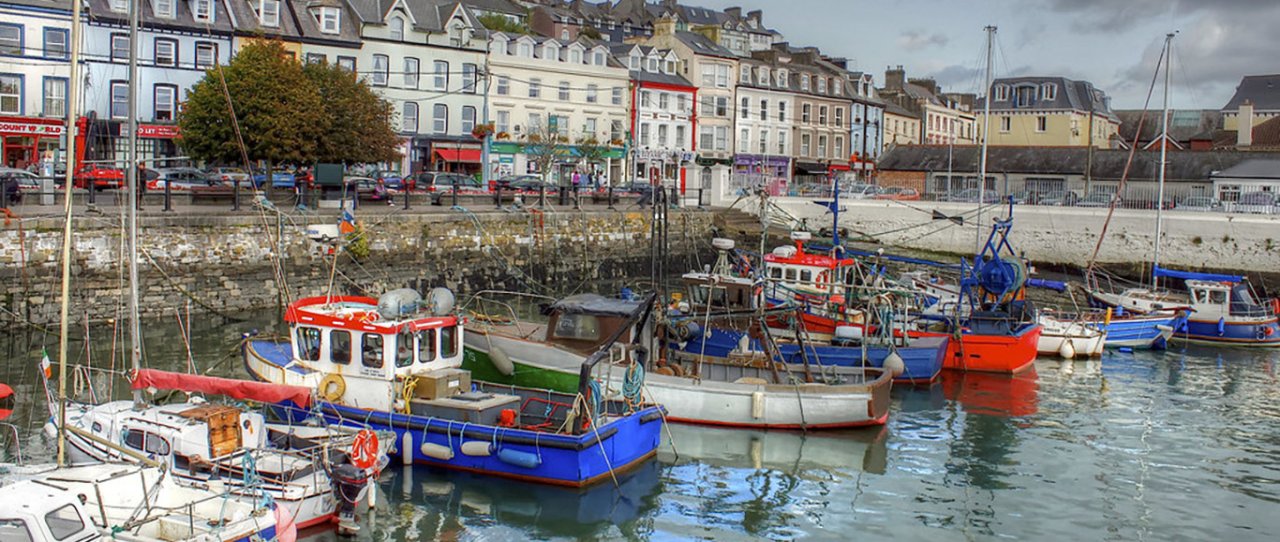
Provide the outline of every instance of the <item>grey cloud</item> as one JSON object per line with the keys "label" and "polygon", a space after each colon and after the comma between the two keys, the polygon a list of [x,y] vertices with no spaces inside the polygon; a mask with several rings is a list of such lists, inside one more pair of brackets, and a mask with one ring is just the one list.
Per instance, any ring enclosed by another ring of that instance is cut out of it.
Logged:
{"label": "grey cloud", "polygon": [[1199,12],[1244,14],[1268,10],[1276,6],[1276,0],[1043,0],[1046,6],[1054,11],[1075,16],[1069,23],[1073,30],[1085,33],[1109,33],[1125,30],[1170,14],[1184,16]]}
{"label": "grey cloud", "polygon": [[948,37],[940,33],[927,34],[919,30],[909,30],[900,34],[897,42],[898,46],[904,50],[913,52],[933,46],[941,47],[946,45],[950,41]]}

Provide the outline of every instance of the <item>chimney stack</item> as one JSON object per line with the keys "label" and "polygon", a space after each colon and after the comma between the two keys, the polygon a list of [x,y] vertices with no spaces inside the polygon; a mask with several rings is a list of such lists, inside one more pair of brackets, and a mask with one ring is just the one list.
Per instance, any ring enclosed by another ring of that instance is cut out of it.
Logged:
{"label": "chimney stack", "polygon": [[730,7],[724,9],[724,13],[736,20],[741,19],[742,13],[742,9],[739,7]]}
{"label": "chimney stack", "polygon": [[753,28],[757,28],[757,29],[762,27],[762,10],[754,10],[747,12],[747,19]]}
{"label": "chimney stack", "polygon": [[905,81],[905,71],[902,65],[899,65],[894,68],[887,68],[885,74],[885,88],[893,90],[901,90]]}
{"label": "chimney stack", "polygon": [[663,17],[654,22],[654,36],[669,36],[674,35],[676,28],[676,21],[674,17]]}
{"label": "chimney stack", "polygon": [[1250,100],[1246,100],[1238,107],[1237,114],[1237,147],[1248,147],[1252,145],[1252,134],[1254,111],[1254,106]]}

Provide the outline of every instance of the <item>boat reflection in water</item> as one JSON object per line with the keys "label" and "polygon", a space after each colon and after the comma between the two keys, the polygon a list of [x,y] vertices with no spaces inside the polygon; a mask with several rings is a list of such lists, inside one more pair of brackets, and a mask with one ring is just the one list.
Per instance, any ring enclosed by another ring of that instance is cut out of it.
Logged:
{"label": "boat reflection in water", "polygon": [[[613,526],[631,524],[645,511],[652,508],[659,492],[661,463],[649,461],[619,476],[617,486],[607,481],[582,490],[507,480],[497,481],[487,476],[453,472],[422,466],[389,468],[383,475],[379,489],[390,514],[380,502],[376,515],[372,513],[366,525],[375,540],[449,540],[464,535],[488,534],[493,537],[516,539],[556,537],[593,538],[609,534]],[[316,542],[329,539],[325,533],[317,533],[307,541]]]}
{"label": "boat reflection in water", "polygon": [[966,413],[999,417],[1020,417],[1034,415],[1038,410],[1038,376],[1033,365],[1031,369],[1018,374],[1010,375],[987,373],[948,371],[943,375],[942,387],[945,399],[959,403]]}
{"label": "boat reflection in water", "polygon": [[670,424],[671,436],[659,447],[658,456],[660,462],[677,466],[693,462],[714,466],[756,470],[767,469],[796,474],[808,470],[841,471],[859,471],[877,474],[885,473],[887,452],[886,445],[888,431],[885,427],[805,433],[797,431],[759,431]]}

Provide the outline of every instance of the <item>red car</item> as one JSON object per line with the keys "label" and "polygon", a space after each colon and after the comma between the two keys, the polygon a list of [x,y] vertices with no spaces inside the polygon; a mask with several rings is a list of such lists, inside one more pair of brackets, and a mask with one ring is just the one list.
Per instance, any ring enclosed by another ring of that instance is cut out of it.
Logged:
{"label": "red car", "polygon": [[123,188],[126,175],[122,169],[104,167],[97,165],[87,165],[78,170],[74,178],[74,186],[77,188],[86,188],[89,182],[93,182],[93,187],[97,189]]}

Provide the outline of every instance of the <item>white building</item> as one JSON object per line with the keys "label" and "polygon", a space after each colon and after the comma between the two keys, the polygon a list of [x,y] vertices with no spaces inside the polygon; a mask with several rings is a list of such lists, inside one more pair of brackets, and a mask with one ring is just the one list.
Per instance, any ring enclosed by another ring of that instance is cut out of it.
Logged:
{"label": "white building", "polygon": [[69,84],[70,2],[63,0],[5,0],[0,6],[0,159],[3,166],[24,168],[47,157],[59,148],[59,137],[64,131]]}
{"label": "white building", "polygon": [[791,177],[793,148],[792,133],[796,123],[796,95],[792,87],[788,66],[771,64],[760,59],[745,58],[740,61],[740,73],[736,88],[735,111],[735,136],[734,179],[726,198],[739,189],[754,186],[767,186],[779,189],[787,184]]}
{"label": "white building", "polygon": [[[208,67],[229,62],[232,46],[233,20],[224,4],[217,0],[138,0],[142,8],[137,41],[138,75],[135,100],[139,130],[139,158],[152,167],[163,167],[166,163],[157,160],[178,155],[176,121],[179,106],[193,85],[203,78]],[[97,116],[86,136],[86,159],[126,160],[125,131],[128,116],[129,0],[86,0],[87,15],[83,41],[84,71],[84,112]]]}
{"label": "white building", "polygon": [[615,56],[629,67],[632,83],[632,118],[631,129],[634,170],[637,181],[644,180],[669,187],[678,187],[683,195],[687,193],[689,171],[693,166],[696,150],[697,117],[693,109],[697,99],[697,88],[678,73],[680,60],[674,52],[644,45],[615,45],[612,49]]}
{"label": "white building", "polygon": [[[526,35],[518,36],[496,33],[491,36],[489,66],[493,79],[490,87],[491,113],[495,134],[491,147],[490,168],[495,176],[550,173],[548,179],[564,185],[573,171],[592,174],[601,185],[621,179],[625,166],[624,148],[629,102],[629,70],[614,60],[607,47],[587,40],[562,41]],[[564,137],[565,153],[551,173],[539,171],[536,160],[530,160],[521,144],[532,134],[541,137],[549,133]],[[598,163],[590,164],[583,157],[581,143],[587,143],[589,147],[608,146]]]}
{"label": "white building", "polygon": [[[376,91],[392,103],[398,115],[399,128],[404,140],[403,172],[438,171],[478,172],[480,167],[481,140],[472,134],[484,121],[483,101],[485,89],[482,78],[486,43],[485,32],[472,11],[459,3],[439,0],[347,0],[359,20],[362,47],[358,52],[357,69]],[[304,54],[320,54],[319,50],[304,42]]]}

